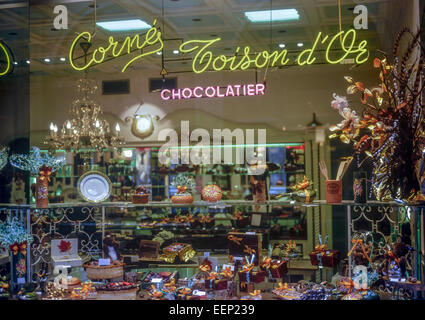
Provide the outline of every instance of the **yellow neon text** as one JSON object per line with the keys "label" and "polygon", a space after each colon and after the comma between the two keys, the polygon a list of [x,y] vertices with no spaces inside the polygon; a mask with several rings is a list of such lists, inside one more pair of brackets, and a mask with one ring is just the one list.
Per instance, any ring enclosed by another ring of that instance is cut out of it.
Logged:
{"label": "yellow neon text", "polygon": [[[141,53],[132,58],[122,69],[122,72],[125,72],[129,66],[137,60],[163,50],[164,45],[162,39],[162,33],[155,27],[156,21],[155,19],[152,28],[147,31],[142,43],[139,34],[132,37],[127,36],[121,46],[112,36],[109,37],[107,46],[100,46],[94,50],[89,61],[85,65],[79,66],[76,65],[74,59],[74,53],[77,45],[82,39],[90,43],[92,40],[92,35],[88,32],[82,32],[76,37],[71,45],[69,53],[69,60],[71,65],[75,70],[80,71],[84,70],[96,64],[99,64],[104,62],[106,58],[111,57],[116,58],[125,54],[130,54],[135,50]],[[155,49],[148,50],[155,45],[159,44]]]}
{"label": "yellow neon text", "polygon": [[0,42],[0,56],[2,55],[1,53],[2,51],[6,59],[6,66],[4,70],[0,70],[0,76],[4,76],[5,75],[10,71],[11,67],[10,57],[8,51],[4,45]]}
{"label": "yellow neon text", "polygon": [[[192,68],[193,72],[200,74],[206,71],[217,71],[228,70],[233,71],[254,68],[260,69],[268,67],[281,67],[286,65],[290,62],[287,49],[280,50],[255,52],[248,46],[236,48],[234,55],[230,57],[222,54],[215,56],[211,49],[221,41],[221,37],[208,40],[191,40],[180,44],[179,51],[184,54],[192,54]],[[142,43],[139,35],[128,37],[121,44],[110,35],[108,45],[100,46],[94,50],[86,64],[78,66],[74,60],[74,52],[78,43],[83,39],[91,43],[92,39],[90,32],[83,32],[76,37],[71,46],[69,54],[69,61],[73,68],[80,71],[96,64],[125,55],[129,55],[136,50],[139,54],[129,60],[122,69],[122,73],[132,64],[143,57],[151,55],[162,50],[164,46],[161,35],[161,31],[155,27],[156,19],[151,29],[147,31]],[[300,66],[310,65],[316,62],[319,54],[323,55],[326,62],[330,64],[340,64],[344,59],[353,58],[358,65],[367,61],[369,57],[369,52],[367,48],[367,40],[357,42],[357,30],[351,29],[347,31],[342,31],[333,36],[325,35],[319,32],[314,41],[312,47],[304,50],[297,55],[294,62]]]}

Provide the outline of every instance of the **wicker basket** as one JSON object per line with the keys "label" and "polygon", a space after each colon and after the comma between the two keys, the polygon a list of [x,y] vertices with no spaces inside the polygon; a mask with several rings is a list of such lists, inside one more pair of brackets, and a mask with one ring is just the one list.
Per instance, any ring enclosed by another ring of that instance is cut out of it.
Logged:
{"label": "wicker basket", "polygon": [[133,194],[132,197],[132,203],[135,204],[147,204],[149,200],[149,194]]}
{"label": "wicker basket", "polygon": [[132,289],[124,290],[112,291],[108,291],[98,290],[97,293],[97,300],[136,300],[137,298],[137,294],[138,288],[134,288]]}
{"label": "wicker basket", "polygon": [[177,194],[171,197],[171,199],[172,203],[177,204],[192,204],[194,200],[193,196],[190,194]]}
{"label": "wicker basket", "polygon": [[91,280],[109,279],[122,278],[124,273],[123,268],[124,264],[119,264],[121,265],[100,266],[96,266],[86,265],[84,266],[86,270],[87,277]]}

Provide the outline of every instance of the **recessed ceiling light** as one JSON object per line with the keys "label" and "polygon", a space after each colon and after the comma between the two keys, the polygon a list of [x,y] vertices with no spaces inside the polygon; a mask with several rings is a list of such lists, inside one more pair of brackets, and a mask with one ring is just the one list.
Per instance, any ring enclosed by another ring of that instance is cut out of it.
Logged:
{"label": "recessed ceiling light", "polygon": [[284,21],[299,20],[300,17],[298,11],[295,9],[281,9],[277,10],[271,10],[257,11],[253,11],[245,12],[245,17],[252,22],[270,22],[270,20],[274,22],[280,21]]}
{"label": "recessed ceiling light", "polygon": [[174,54],[179,54],[179,50],[176,49],[174,50],[173,51]]}
{"label": "recessed ceiling light", "polygon": [[193,18],[192,21],[196,22],[200,22],[202,20],[199,18]]}
{"label": "recessed ceiling light", "polygon": [[30,64],[30,60],[26,60],[26,63],[29,64]]}
{"label": "recessed ceiling light", "polygon": [[66,60],[66,58],[62,57],[61,56],[60,61],[65,62]]}
{"label": "recessed ceiling light", "polygon": [[285,48],[286,45],[282,43],[280,44],[279,45],[280,48]]}
{"label": "recessed ceiling light", "polygon": [[161,55],[162,53],[163,52],[159,51],[155,53],[158,55]]}
{"label": "recessed ceiling light", "polygon": [[14,61],[13,63],[14,65],[18,65],[18,62]]}
{"label": "recessed ceiling light", "polygon": [[46,59],[45,57],[44,62],[47,63],[51,62],[51,59],[47,58]]}
{"label": "recessed ceiling light", "polygon": [[298,47],[302,47],[305,45],[301,42],[300,42],[298,43],[297,44]]}
{"label": "recessed ceiling light", "polygon": [[96,25],[106,30],[111,31],[121,31],[142,30],[146,30],[151,28],[151,25],[148,24],[144,21],[140,19],[132,19],[130,20],[106,21],[101,22],[97,22]]}

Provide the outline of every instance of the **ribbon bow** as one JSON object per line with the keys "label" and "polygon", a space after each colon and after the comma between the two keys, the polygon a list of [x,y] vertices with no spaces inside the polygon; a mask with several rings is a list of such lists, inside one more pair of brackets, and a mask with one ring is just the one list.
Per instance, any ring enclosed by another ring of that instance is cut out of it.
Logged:
{"label": "ribbon bow", "polygon": [[217,280],[218,278],[218,273],[213,271],[212,273],[211,271],[208,277],[207,280]]}
{"label": "ribbon bow", "polygon": [[172,292],[176,290],[177,288],[175,286],[175,280],[176,279],[172,278],[169,283],[164,284],[165,289],[163,290],[166,292]]}
{"label": "ribbon bow", "polygon": [[351,293],[352,292],[354,287],[354,283],[352,279],[350,278],[346,281],[341,281],[339,282],[340,284],[341,285],[348,289],[348,293]]}
{"label": "ribbon bow", "polygon": [[19,244],[17,243],[15,243],[9,246],[9,248],[13,253],[13,255],[17,255],[18,253],[19,252],[24,255],[28,254],[27,253],[27,242],[25,241]]}
{"label": "ribbon bow", "polygon": [[246,263],[243,266],[241,272],[248,273],[254,268],[254,264],[255,254],[252,254],[251,259],[250,259],[247,257],[245,257],[245,259]]}
{"label": "ribbon bow", "polygon": [[367,252],[362,239],[360,238],[358,239],[352,239],[353,246],[347,255],[348,256],[350,256],[355,248],[356,247],[359,245],[361,246],[362,251],[364,255],[370,263],[371,261],[371,260]]}
{"label": "ribbon bow", "polygon": [[269,269],[267,268],[270,268],[271,264],[272,258],[268,257],[264,257],[262,262],[261,267]]}
{"label": "ribbon bow", "polygon": [[254,296],[254,297],[260,295],[261,294],[261,290],[255,290],[251,293],[249,293],[249,295]]}
{"label": "ribbon bow", "polygon": [[238,245],[242,244],[239,242],[243,240],[243,238],[239,238],[232,235],[228,235],[228,237],[227,237],[229,241],[231,241],[237,244]]}
{"label": "ribbon bow", "polygon": [[247,245],[245,245],[245,249],[242,251],[245,252],[251,255],[255,255],[256,254],[256,250],[251,248]]}
{"label": "ribbon bow", "polygon": [[185,287],[179,290],[179,292],[180,294],[185,295],[191,294],[192,290],[189,288]]}
{"label": "ribbon bow", "polygon": [[285,290],[289,289],[289,287],[288,283],[284,283],[284,284],[281,282],[279,282],[277,288],[276,286],[276,290]]}
{"label": "ribbon bow", "polygon": [[188,189],[187,186],[177,186],[177,193],[185,193],[187,190]]}
{"label": "ribbon bow", "polygon": [[45,165],[43,165],[39,170],[39,179],[42,181],[46,179],[47,179],[48,182],[50,182],[50,177],[52,173],[52,168]]}
{"label": "ribbon bow", "polygon": [[79,292],[82,294],[83,298],[88,299],[89,294],[92,290],[92,282],[86,282],[81,285],[82,287],[81,291]]}
{"label": "ribbon bow", "polygon": [[228,268],[223,269],[221,273],[219,273],[225,277],[230,278],[234,277],[233,276],[233,274],[230,267],[226,267]]}

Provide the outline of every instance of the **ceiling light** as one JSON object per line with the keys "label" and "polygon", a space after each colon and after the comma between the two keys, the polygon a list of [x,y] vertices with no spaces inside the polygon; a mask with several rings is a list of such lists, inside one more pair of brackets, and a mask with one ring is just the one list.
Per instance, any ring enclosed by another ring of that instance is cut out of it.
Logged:
{"label": "ceiling light", "polygon": [[159,51],[155,53],[158,55],[161,55],[162,53],[163,52]]}
{"label": "ceiling light", "polygon": [[18,62],[14,61],[13,63],[14,65],[18,65]]}
{"label": "ceiling light", "polygon": [[133,20],[129,20],[109,21],[97,22],[96,25],[106,30],[111,31],[121,31],[142,30],[146,30],[151,28],[151,25],[148,24],[144,21],[140,19],[131,19]]}
{"label": "ceiling light", "polygon": [[30,60],[26,60],[26,63],[29,64],[30,64]]}
{"label": "ceiling light", "polygon": [[252,22],[270,22],[270,20],[274,22],[281,21],[299,20],[300,17],[298,11],[295,9],[280,9],[278,10],[271,10],[257,11],[253,11],[245,12],[245,17]]}
{"label": "ceiling light", "polygon": [[302,47],[305,45],[301,42],[300,42],[298,43],[297,44],[298,47]]}
{"label": "ceiling light", "polygon": [[282,43],[280,44],[279,45],[280,48],[285,48],[286,45]]}
{"label": "ceiling light", "polygon": [[44,62],[47,63],[51,62],[51,59],[47,58],[46,59],[45,57]]}
{"label": "ceiling light", "polygon": [[66,58],[62,57],[61,56],[60,61],[65,62],[66,60]]}
{"label": "ceiling light", "polygon": [[175,54],[179,54],[179,50],[175,49],[177,50],[173,50],[174,55]]}

